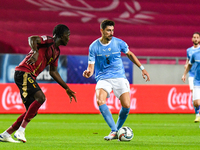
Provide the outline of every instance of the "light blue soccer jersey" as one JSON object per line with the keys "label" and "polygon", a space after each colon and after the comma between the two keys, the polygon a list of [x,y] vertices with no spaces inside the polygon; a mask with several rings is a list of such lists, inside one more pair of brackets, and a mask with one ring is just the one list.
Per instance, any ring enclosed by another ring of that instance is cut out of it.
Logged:
{"label": "light blue soccer jersey", "polygon": [[[195,48],[194,47],[193,45],[192,47],[188,48],[187,51],[187,57],[189,61],[191,56],[191,55],[199,49],[199,47]],[[194,64],[188,73],[189,75],[189,77],[194,77],[194,76],[195,72],[194,74],[195,69],[194,71],[195,65],[196,64]]]}
{"label": "light blue soccer jersey", "polygon": [[128,46],[124,41],[115,37],[112,37],[112,40],[107,44],[102,44],[100,41],[100,39],[95,40],[90,46],[89,49],[89,54],[88,63],[91,64],[95,64],[95,78],[97,82],[100,80],[104,79],[115,78],[126,78],[124,68],[121,57],[121,52],[125,53],[125,54],[129,51]]}
{"label": "light blue soccer jersey", "polygon": [[194,86],[200,86],[200,49],[198,50],[194,53],[191,55],[190,59],[189,64],[192,64],[192,66],[195,65],[194,72],[195,72],[194,77]]}

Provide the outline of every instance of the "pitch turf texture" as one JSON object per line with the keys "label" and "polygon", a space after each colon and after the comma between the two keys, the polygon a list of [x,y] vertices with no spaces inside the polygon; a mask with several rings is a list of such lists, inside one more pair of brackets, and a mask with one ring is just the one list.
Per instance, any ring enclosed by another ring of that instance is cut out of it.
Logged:
{"label": "pitch turf texture", "polygon": [[[108,141],[104,141],[103,137],[107,135],[110,131],[108,127],[104,121],[101,115],[97,114],[93,115],[89,114],[84,115],[70,114],[38,114],[28,125],[26,129],[26,135],[27,143],[12,143],[0,142],[0,149],[5,150],[75,150],[200,150],[200,132],[199,123],[193,123],[194,118],[194,114],[132,114],[128,116],[125,126],[128,126],[132,128],[134,133],[134,138],[129,142],[119,142],[118,140]],[[8,127],[12,124],[19,115],[1,114],[0,117],[0,132],[2,132]],[[113,115],[116,122],[118,115]]]}

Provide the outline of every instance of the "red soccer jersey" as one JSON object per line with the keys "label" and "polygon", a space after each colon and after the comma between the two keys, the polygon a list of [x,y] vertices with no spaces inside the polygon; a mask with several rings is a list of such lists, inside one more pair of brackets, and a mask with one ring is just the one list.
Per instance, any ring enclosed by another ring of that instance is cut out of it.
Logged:
{"label": "red soccer jersey", "polygon": [[31,73],[31,74],[34,79],[44,70],[46,66],[51,65],[55,66],[56,68],[58,65],[58,58],[60,54],[60,49],[55,47],[55,43],[53,38],[48,36],[41,36],[41,44],[38,44],[38,50],[39,54],[38,59],[35,63],[35,64],[29,65],[25,62],[32,56],[33,52],[32,49],[29,53],[19,65],[14,69],[18,71],[22,71],[26,72]]}

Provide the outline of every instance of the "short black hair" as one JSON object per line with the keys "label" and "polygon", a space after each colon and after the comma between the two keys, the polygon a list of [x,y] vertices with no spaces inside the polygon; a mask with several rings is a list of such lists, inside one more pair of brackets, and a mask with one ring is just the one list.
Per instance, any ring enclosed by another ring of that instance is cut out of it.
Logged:
{"label": "short black hair", "polygon": [[115,24],[115,22],[111,20],[103,20],[100,25],[100,28],[104,30],[107,26],[114,26]]}
{"label": "short black hair", "polygon": [[58,24],[57,27],[56,25],[53,31],[53,36],[60,38],[64,33],[66,31],[70,32],[68,31],[70,31],[68,27],[66,25],[62,24]]}
{"label": "short black hair", "polygon": [[198,32],[194,32],[193,35],[196,34],[198,34],[200,37],[200,33]]}

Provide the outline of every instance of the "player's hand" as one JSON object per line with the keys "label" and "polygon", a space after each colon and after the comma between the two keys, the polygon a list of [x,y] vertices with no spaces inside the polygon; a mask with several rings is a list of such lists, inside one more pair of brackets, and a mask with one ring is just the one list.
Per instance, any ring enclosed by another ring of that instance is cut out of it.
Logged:
{"label": "player's hand", "polygon": [[91,75],[91,71],[87,70],[86,69],[83,73],[83,75],[85,78],[89,78]]}
{"label": "player's hand", "polygon": [[75,102],[77,102],[76,95],[75,97],[75,92],[71,91],[73,90],[67,89],[66,88],[66,93],[67,93],[70,99],[70,104],[72,102],[72,98],[74,98]]}
{"label": "player's hand", "polygon": [[30,63],[30,65],[35,64],[35,63],[38,59],[39,53],[38,51],[34,51],[34,53],[32,55],[26,62],[29,66]]}
{"label": "player's hand", "polygon": [[[147,76],[146,82],[149,81],[150,81],[150,77],[147,71],[145,69],[143,70],[142,71],[142,75],[144,80]],[[146,76],[146,77],[145,78],[145,76]]]}
{"label": "player's hand", "polygon": [[182,80],[185,84],[186,78],[186,76],[184,74],[182,77]]}

